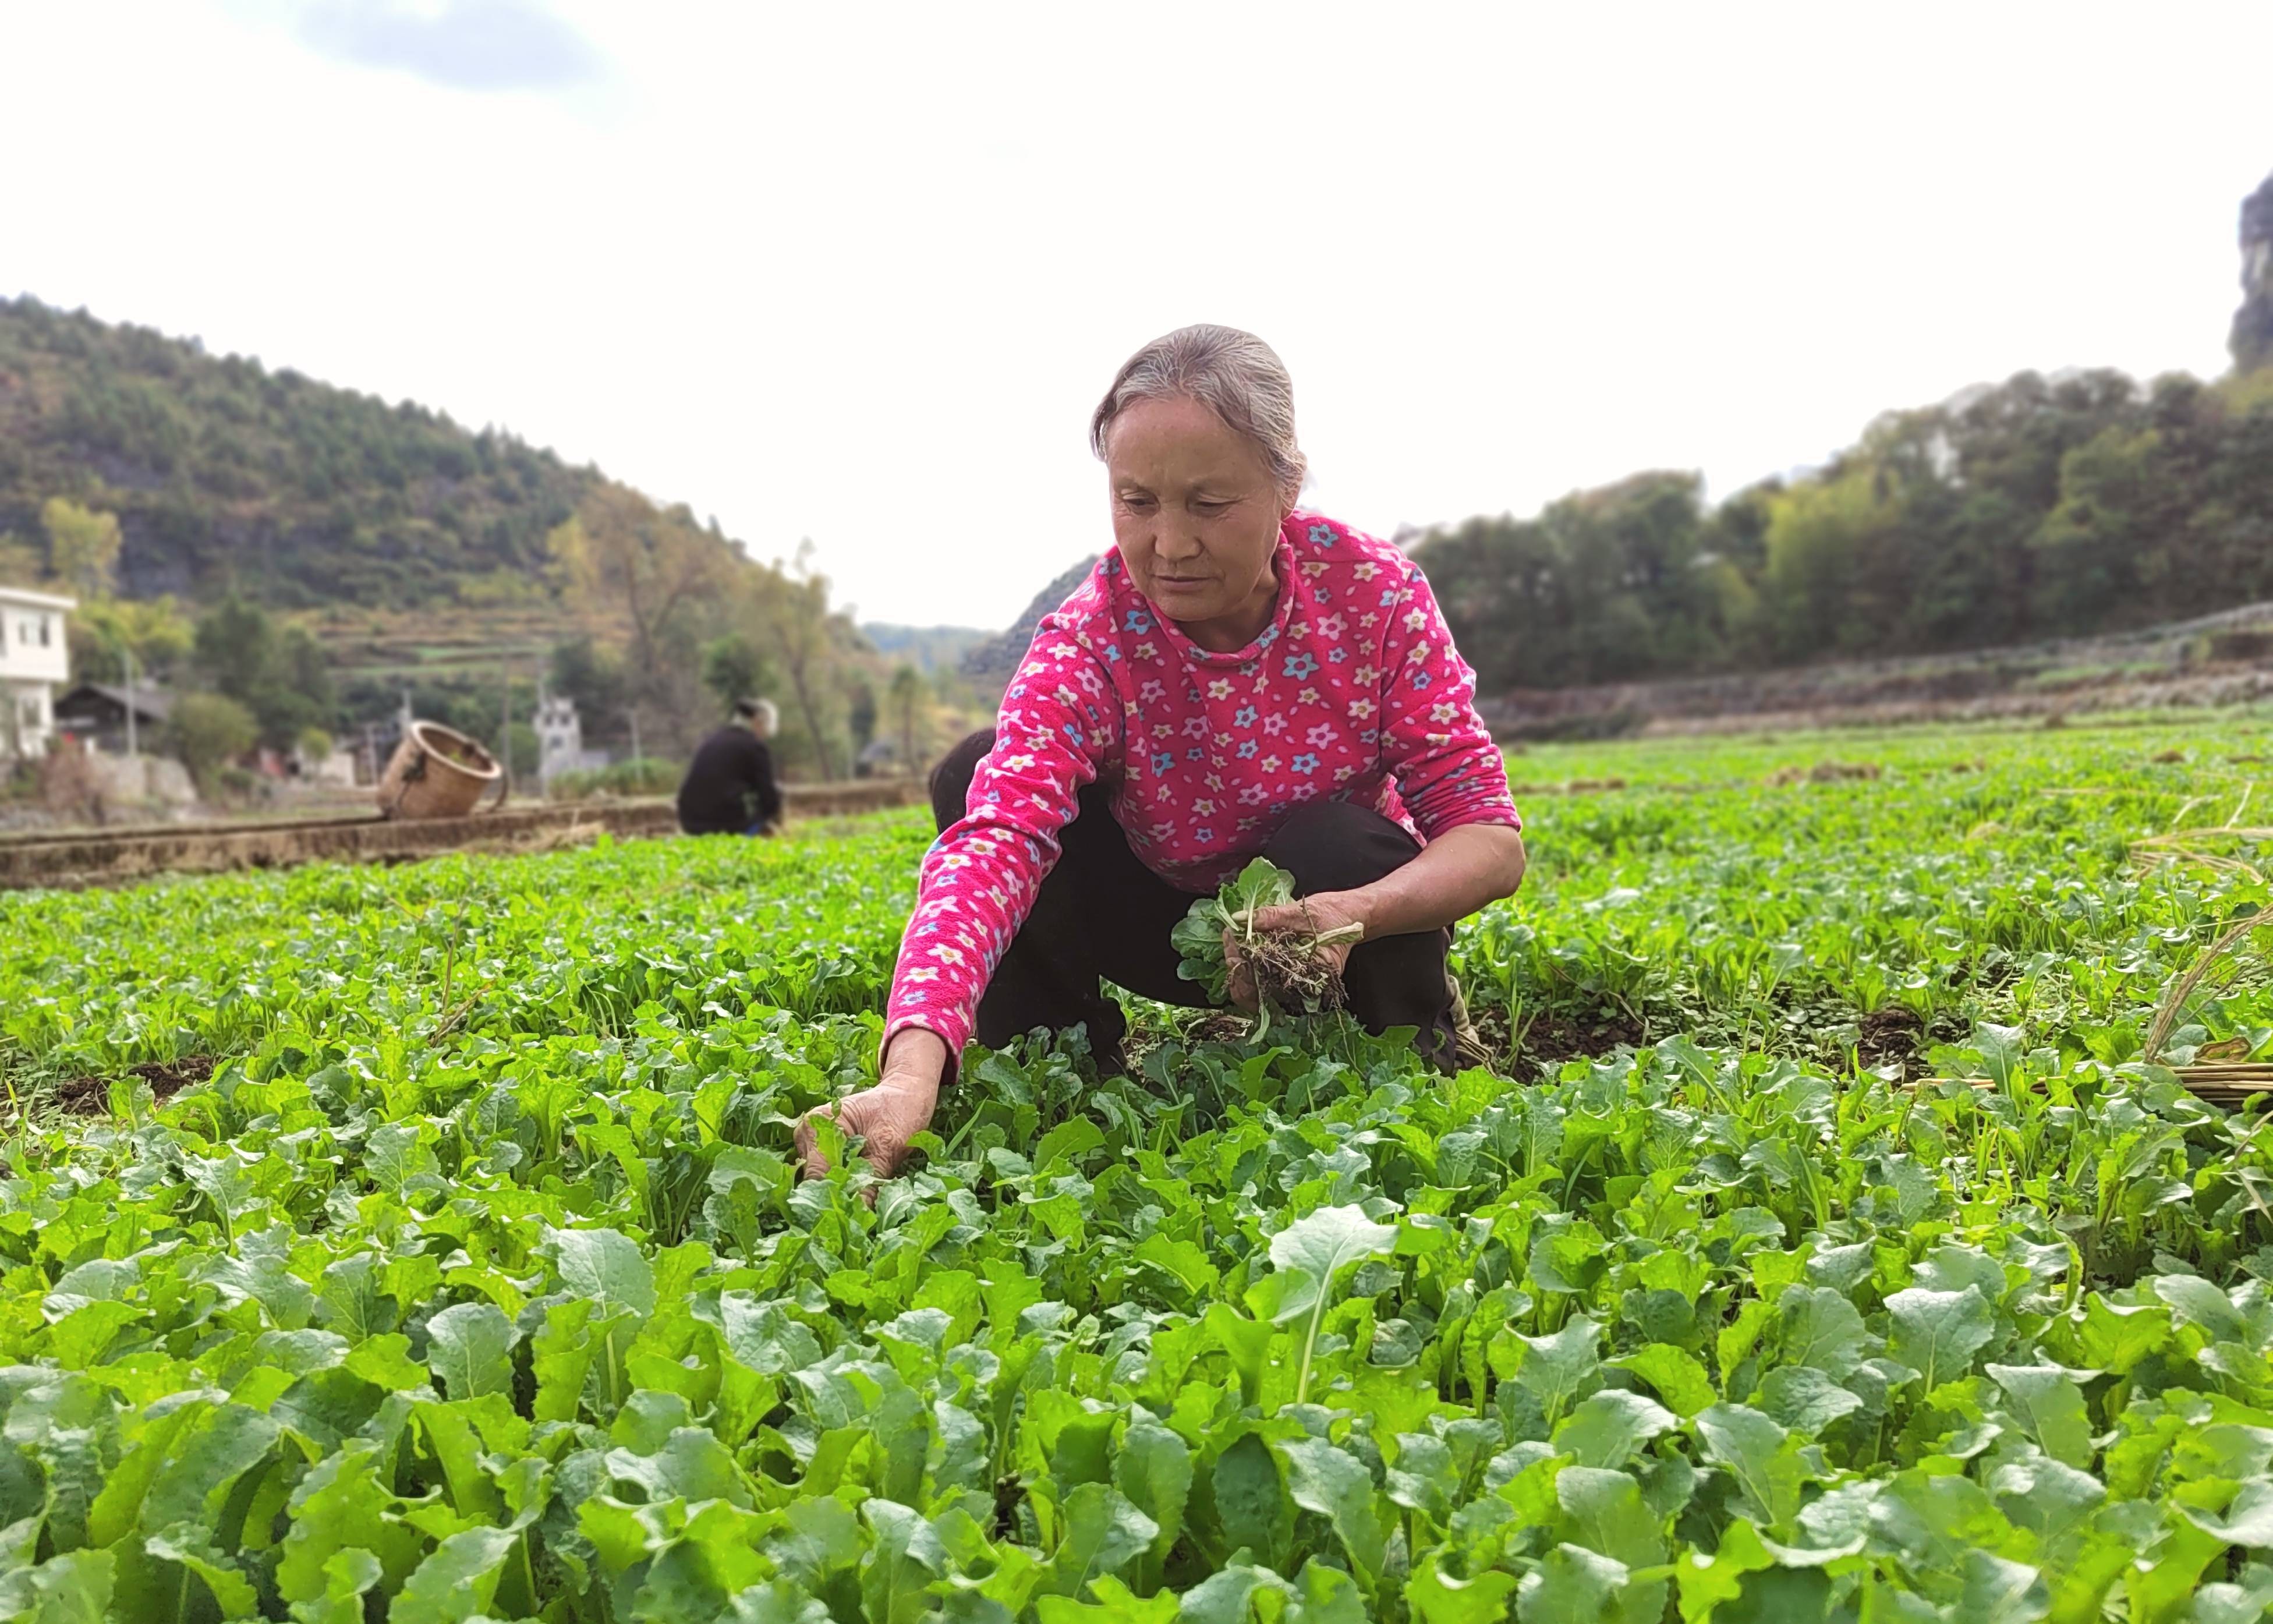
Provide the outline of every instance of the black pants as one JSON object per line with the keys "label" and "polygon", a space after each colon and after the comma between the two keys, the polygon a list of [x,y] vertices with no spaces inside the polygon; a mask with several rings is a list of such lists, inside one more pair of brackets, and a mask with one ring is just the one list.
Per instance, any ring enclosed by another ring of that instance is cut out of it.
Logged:
{"label": "black pants", "polygon": [[[1205,1007],[1205,996],[1197,984],[1182,979],[1169,932],[1195,900],[1144,866],[1112,815],[1106,786],[1094,784],[1081,793],[1077,816],[1061,833],[1061,858],[1039,889],[1032,911],[1000,963],[977,1012],[977,1041],[996,1049],[1037,1028],[1058,1031],[1084,1022],[1100,1070],[1120,1070],[1127,1018],[1099,985],[1100,977],[1145,997],[1182,1007]],[[1352,951],[1344,974],[1349,1011],[1371,1033],[1403,1026],[1417,1028],[1419,1051],[1441,1066],[1452,1064],[1451,994],[1445,969],[1451,933],[1440,929],[1363,942]],[[1375,810],[1343,802],[1313,801],[1295,809],[1265,844],[1263,854],[1294,876],[1297,896],[1361,887],[1407,864],[1421,849],[1410,833]],[[971,776],[994,741],[992,729],[972,733],[951,750],[933,772],[930,788],[937,825],[942,831],[964,816]]]}

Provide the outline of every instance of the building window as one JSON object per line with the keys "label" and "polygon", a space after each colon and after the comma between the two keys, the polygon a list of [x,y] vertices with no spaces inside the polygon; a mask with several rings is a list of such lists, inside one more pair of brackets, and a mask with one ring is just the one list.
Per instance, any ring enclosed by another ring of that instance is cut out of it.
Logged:
{"label": "building window", "polygon": [[40,635],[40,645],[44,648],[51,646],[51,626],[52,617],[43,615],[39,621]]}

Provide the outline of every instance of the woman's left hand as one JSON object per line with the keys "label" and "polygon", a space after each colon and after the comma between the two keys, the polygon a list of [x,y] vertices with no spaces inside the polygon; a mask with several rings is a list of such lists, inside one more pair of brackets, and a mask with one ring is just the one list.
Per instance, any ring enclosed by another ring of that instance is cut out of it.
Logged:
{"label": "woman's left hand", "polygon": [[[1339,974],[1345,968],[1349,953],[1365,936],[1366,920],[1360,896],[1354,892],[1323,892],[1292,902],[1257,910],[1253,923],[1257,933],[1279,932],[1320,936],[1355,924],[1361,929],[1348,937],[1324,944],[1317,951]],[[1227,930],[1225,941],[1229,994],[1235,1005],[1251,1012],[1257,1008],[1258,999],[1253,978],[1238,950],[1236,934]]]}

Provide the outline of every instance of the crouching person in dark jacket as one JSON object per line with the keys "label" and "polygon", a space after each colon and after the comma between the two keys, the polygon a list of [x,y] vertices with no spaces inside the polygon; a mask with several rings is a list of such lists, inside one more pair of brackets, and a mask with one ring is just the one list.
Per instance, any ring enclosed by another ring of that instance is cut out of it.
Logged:
{"label": "crouching person in dark jacket", "polygon": [[733,721],[712,732],[699,746],[677,795],[677,809],[681,829],[690,834],[723,833],[769,836],[779,827],[782,802],[768,743],[777,724],[777,708],[769,700],[738,701]]}

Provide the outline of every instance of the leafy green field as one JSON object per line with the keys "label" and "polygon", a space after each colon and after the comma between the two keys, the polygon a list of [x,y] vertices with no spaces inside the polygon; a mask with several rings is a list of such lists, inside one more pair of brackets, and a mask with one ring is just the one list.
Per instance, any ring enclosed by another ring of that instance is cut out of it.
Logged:
{"label": "leafy green field", "polygon": [[[168,883],[127,892],[0,897],[0,1068],[11,1095],[0,1233],[0,1615],[47,1620],[734,1620],[754,1624],[1326,1620],[2251,1620],[2273,1605],[2273,1152],[2256,1124],[2198,1101],[2140,1052],[2164,996],[2229,921],[2270,900],[2232,831],[2135,846],[2179,829],[2264,829],[2273,718],[2239,716],[2111,728],[1557,748],[1517,758],[1519,781],[1624,787],[1526,798],[1534,871],[1523,898],[1462,929],[1456,956],[1503,1064],[1444,1079],[1395,1044],[1281,1024],[1264,1049],[1219,1041],[1222,1022],[1152,1011],[1139,1077],[1096,1079],[1076,1048],[971,1058],[917,1174],[864,1195],[865,1175],[798,1184],[787,1154],[797,1114],[861,1080],[926,829],[915,814],[781,843],[689,842]],[[2159,1057],[2273,1050],[2266,929],[2194,989]]]}

